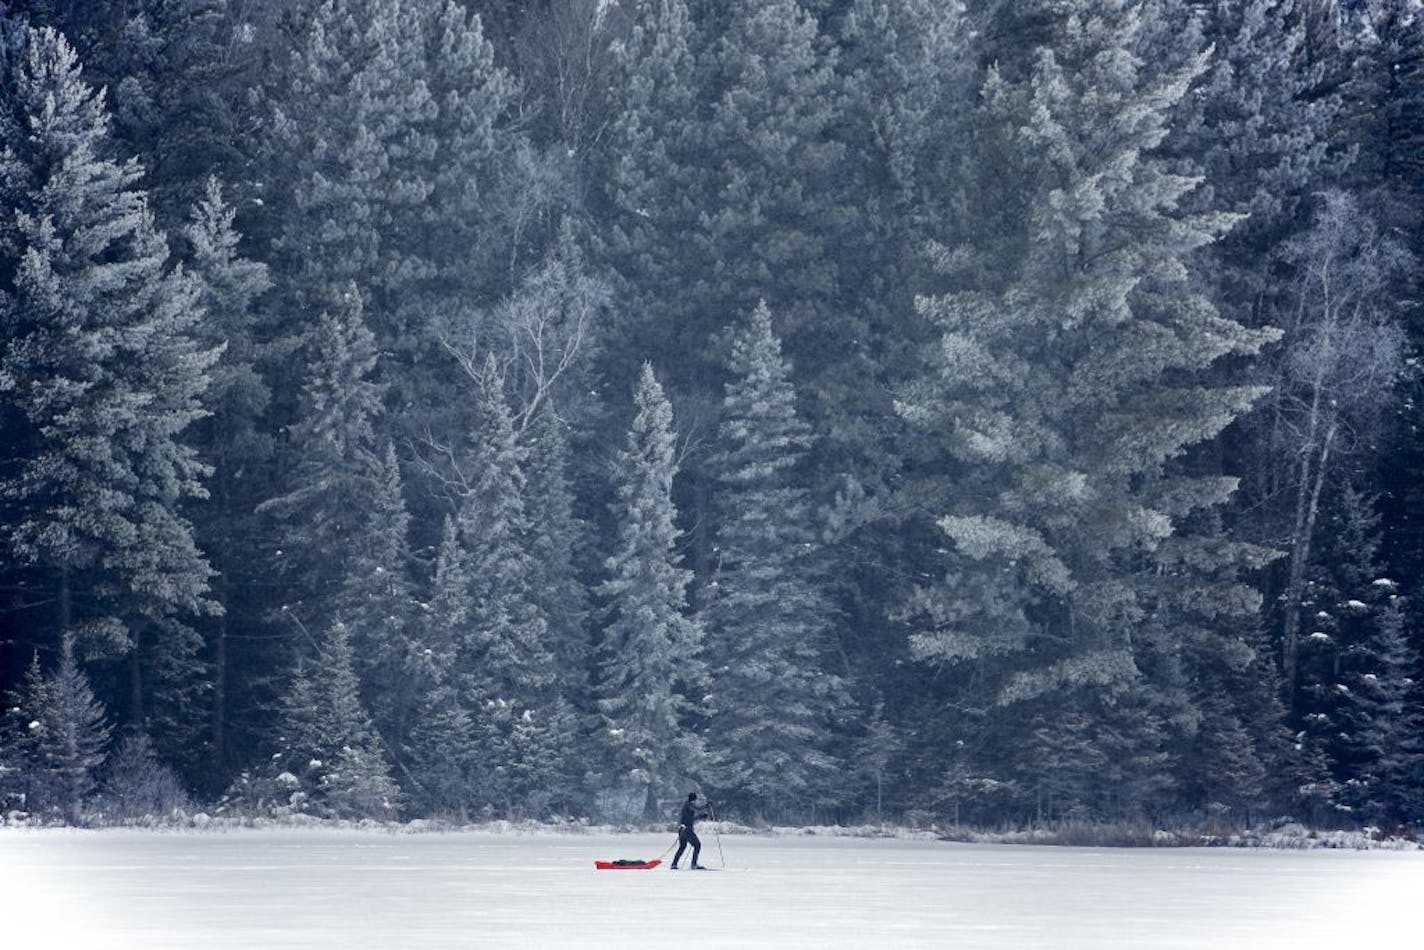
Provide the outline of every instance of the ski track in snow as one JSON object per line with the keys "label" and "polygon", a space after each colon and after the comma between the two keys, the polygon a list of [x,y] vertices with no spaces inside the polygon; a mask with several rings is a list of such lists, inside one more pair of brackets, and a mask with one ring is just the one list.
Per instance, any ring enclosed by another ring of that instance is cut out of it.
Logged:
{"label": "ski track in snow", "polygon": [[[196,950],[200,948],[377,948],[620,947],[651,941],[676,947],[1235,948],[1412,947],[1424,932],[1416,907],[1424,889],[1424,853],[1212,849],[1080,849],[889,840],[724,836],[725,872],[595,871],[594,859],[654,858],[671,843],[671,836],[455,833],[395,834],[380,831],[301,829],[182,832],[0,829],[0,945],[9,950]],[[719,863],[716,837],[704,834],[703,862]]]}

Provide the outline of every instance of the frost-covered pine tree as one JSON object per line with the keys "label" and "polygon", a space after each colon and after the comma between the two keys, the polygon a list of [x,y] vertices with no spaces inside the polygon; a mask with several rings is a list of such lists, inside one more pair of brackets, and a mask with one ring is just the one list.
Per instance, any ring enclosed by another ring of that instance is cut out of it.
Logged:
{"label": "frost-covered pine tree", "polygon": [[848,108],[864,139],[858,143],[869,155],[846,155],[848,162],[875,161],[880,164],[896,212],[920,227],[933,222],[922,215],[925,203],[934,199],[930,189],[945,188],[942,199],[952,198],[953,184],[944,174],[962,153],[960,143],[944,138],[954,134],[957,116],[944,114],[948,105],[957,104],[972,83],[971,23],[962,4],[944,4],[931,0],[852,0],[838,33],[843,50],[835,63],[843,77]]}
{"label": "frost-covered pine tree", "polygon": [[1336,784],[1349,781],[1370,757],[1360,733],[1370,717],[1357,708],[1363,697],[1356,692],[1361,674],[1372,671],[1373,659],[1371,645],[1381,614],[1394,585],[1375,586],[1374,580],[1382,579],[1380,517],[1376,509],[1377,500],[1347,482],[1326,502],[1326,520],[1320,530],[1320,545],[1303,586],[1301,609],[1303,624],[1299,652],[1299,680],[1294,712],[1300,742],[1327,766]]}
{"label": "frost-covered pine tree", "polygon": [[721,783],[758,811],[780,815],[805,814],[828,788],[838,766],[830,755],[832,731],[846,701],[840,676],[830,668],[832,609],[815,573],[818,540],[812,505],[798,466],[810,444],[809,428],[798,418],[795,392],[768,307],[762,302],[733,330],[715,452],[708,465],[714,474],[715,545],[716,569],[709,581],[702,610],[711,701],[707,740]]}
{"label": "frost-covered pine tree", "polygon": [[597,655],[598,667],[595,689],[600,725],[597,737],[609,756],[603,771],[610,795],[628,795],[637,813],[652,814],[659,799],[672,796],[702,771],[703,748],[699,737],[688,727],[689,695],[703,686],[699,655],[701,627],[688,613],[687,590],[692,574],[679,566],[677,516],[671,493],[677,465],[672,410],[650,365],[644,364],[634,396],[636,410],[625,446],[615,460],[617,548],[604,564],[609,575],[597,592],[607,611]]}
{"label": "frost-covered pine tree", "polygon": [[272,395],[264,370],[268,367],[270,329],[258,304],[271,285],[266,266],[242,255],[234,210],[216,179],[210,177],[184,232],[188,245],[187,268],[195,281],[205,318],[196,330],[205,343],[222,349],[203,402],[210,415],[194,426],[194,443],[214,471],[208,481],[210,501],[193,513],[198,539],[215,567],[214,598],[223,608],[207,632],[211,659],[211,767],[219,772],[227,766],[232,630],[252,621],[239,615],[249,601],[240,594],[260,578],[260,559],[250,556],[260,545],[261,520],[253,510],[263,498],[275,443],[262,423]]}
{"label": "frost-covered pine tree", "polygon": [[[700,314],[710,332],[721,330],[729,313],[745,313],[765,299],[779,316],[783,339],[810,384],[810,402],[819,405],[823,375],[843,372],[848,354],[864,355],[870,341],[860,339],[838,303],[840,273],[859,262],[849,259],[837,268],[834,250],[858,233],[836,174],[847,151],[834,132],[840,105],[833,46],[822,39],[815,19],[795,0],[736,0],[719,6],[727,24],[711,52],[707,92],[714,99],[706,128],[713,200],[704,220],[705,251],[692,244],[686,250],[721,263]],[[720,362],[714,349],[705,354],[714,365]]]}
{"label": "frost-covered pine tree", "polygon": [[526,432],[527,454],[527,498],[531,524],[530,549],[539,577],[532,587],[548,623],[550,648],[566,693],[576,708],[587,709],[591,646],[588,624],[588,594],[576,565],[577,554],[584,548],[584,527],[574,514],[574,499],[569,470],[569,424],[560,418],[554,406],[546,402],[538,409]]}
{"label": "frost-covered pine tree", "polygon": [[263,17],[261,5],[231,0],[146,0],[140,3],[86,2],[38,2],[23,4],[34,26],[51,26],[64,34],[81,54],[94,86],[108,88],[116,136],[127,154],[136,154],[148,172],[149,190],[162,227],[176,230],[194,201],[202,195],[207,177],[216,172],[229,174],[240,169],[252,139],[232,134],[251,120],[250,79],[258,69],[253,30],[242,21]]}
{"label": "frost-covered pine tree", "polygon": [[274,520],[280,547],[274,554],[276,566],[288,585],[288,605],[299,625],[320,626],[330,622],[341,601],[343,585],[352,574],[358,553],[367,547],[372,512],[380,484],[381,462],[375,425],[381,413],[381,387],[373,378],[378,360],[374,338],[365,323],[360,293],[349,284],[340,306],[323,314],[310,334],[302,415],[292,434],[292,464],[280,496],[264,501],[258,510]]}
{"label": "frost-covered pine tree", "polygon": [[458,523],[454,516],[446,516],[432,578],[427,622],[422,625],[423,634],[421,656],[427,667],[427,682],[435,682],[452,669],[464,630],[468,627],[473,609],[473,583],[467,553],[460,539]]}
{"label": "frost-covered pine tree", "polygon": [[[377,360],[372,333],[365,327],[359,293],[349,285],[342,309],[322,315],[309,346],[310,371],[303,394],[304,416],[292,432],[299,459],[287,478],[287,492],[260,505],[259,511],[276,520],[281,547],[274,555],[293,598],[281,607],[294,629],[298,658],[318,650],[317,670],[323,679],[305,690],[300,662],[288,698],[284,729],[293,768],[302,768],[305,744],[318,743],[309,760],[322,763],[307,780],[308,794],[321,794],[331,810],[368,814],[387,813],[396,802],[384,789],[390,780],[384,752],[362,700],[354,648],[363,652],[359,668],[370,676],[369,694],[383,703],[413,705],[416,700],[383,678],[392,677],[404,684],[399,658],[409,655],[408,634],[412,595],[407,582],[406,522],[397,463],[391,451],[381,454],[375,428],[380,412],[380,387],[372,378]],[[327,725],[311,740],[300,727],[308,691]],[[326,645],[301,642],[323,628],[331,631]],[[381,713],[396,717],[395,706],[380,706]],[[355,679],[347,690],[347,665]]]}
{"label": "frost-covered pine tree", "polygon": [[4,796],[6,807],[24,811],[44,808],[46,802],[53,800],[53,784],[43,770],[39,741],[44,732],[42,714],[53,705],[50,693],[51,684],[42,672],[37,651],[32,655],[18,688],[5,696],[4,713],[0,720],[0,764],[5,771],[0,777],[0,795]]}
{"label": "frost-covered pine tree", "polygon": [[477,787],[471,775],[479,762],[479,751],[473,740],[475,733],[469,716],[461,704],[456,690],[442,681],[428,690],[423,699],[408,741],[405,770],[409,777],[407,789],[412,805],[419,813],[440,816],[463,816],[471,804],[473,790]]}
{"label": "frost-covered pine tree", "polygon": [[459,535],[469,561],[471,615],[462,669],[482,679],[485,695],[511,695],[526,682],[550,682],[546,641],[547,623],[540,610],[525,597],[534,571],[529,552],[523,548],[530,530],[525,504],[525,450],[517,443],[500,375],[492,357],[487,363],[485,379],[474,405],[472,475],[458,515]]}
{"label": "frost-covered pine tree", "polygon": [[1392,595],[1377,618],[1375,632],[1369,643],[1369,657],[1344,685],[1352,691],[1353,707],[1349,725],[1356,727],[1360,758],[1343,793],[1357,807],[1362,818],[1387,827],[1412,825],[1424,817],[1424,704],[1417,678],[1420,657],[1408,638],[1405,611],[1400,598]]}
{"label": "frost-covered pine tree", "polygon": [[342,619],[331,624],[315,666],[317,686],[323,702],[318,723],[318,737],[324,749],[339,749],[345,746],[372,747],[378,738],[360,695],[360,686],[349,629]]}
{"label": "frost-covered pine tree", "polygon": [[637,8],[632,34],[623,47],[616,118],[610,132],[608,180],[613,218],[608,240],[612,261],[631,292],[630,315],[619,329],[630,343],[625,352],[649,356],[656,366],[680,365],[678,389],[714,401],[719,380],[714,339],[729,313],[746,312],[764,297],[793,325],[818,378],[860,341],[842,333],[841,311],[833,307],[838,272],[829,249],[850,223],[837,192],[836,167],[845,149],[832,133],[837,92],[830,45],[821,42],[815,19],[793,0],[688,4],[680,0],[662,0]]}
{"label": "frost-covered pine tree", "polygon": [[96,772],[105,761],[111,729],[104,706],[94,695],[88,679],[75,658],[73,637],[66,636],[62,645],[60,663],[40,695],[46,704],[38,709],[35,744],[41,772],[46,778],[45,786],[53,797],[48,803],[70,824],[80,824],[85,804],[96,787]]}
{"label": "frost-covered pine tree", "polygon": [[265,161],[266,214],[276,233],[274,267],[280,292],[289,307],[317,312],[337,304],[349,281],[359,285],[378,346],[405,372],[389,373],[393,401],[412,415],[394,419],[392,424],[416,423],[446,408],[433,379],[449,384],[435,328],[437,321],[470,318],[475,300],[489,299],[508,286],[511,248],[500,239],[528,224],[530,187],[506,187],[517,136],[502,134],[501,125],[513,106],[516,85],[496,61],[477,14],[459,0],[415,0],[398,4],[375,0],[323,0],[307,16],[279,88],[271,90],[272,112]]}
{"label": "frost-covered pine tree", "polygon": [[[307,662],[299,659],[279,700],[273,739],[274,750],[266,764],[268,774],[263,777],[273,779],[279,788],[293,794],[288,803],[301,812],[310,805],[311,790],[324,764],[320,724],[321,702],[317,685],[307,669]],[[246,804],[257,805],[262,803],[254,801]]]}
{"label": "frost-covered pine tree", "polygon": [[348,569],[341,579],[335,608],[349,632],[365,699],[377,727],[390,748],[401,748],[419,700],[419,662],[415,631],[415,590],[411,575],[412,558],[409,548],[409,519],[403,495],[400,464],[393,445],[388,443],[371,478],[370,508],[365,512],[363,531],[354,540]]}
{"label": "frost-covered pine tree", "polygon": [[[1424,62],[1424,11],[1412,0],[1368,0],[1357,5],[1353,25],[1355,59],[1345,97],[1351,106],[1349,139],[1358,144],[1359,155],[1351,171],[1354,186],[1377,193],[1377,209],[1387,225],[1415,235],[1424,217],[1424,203],[1419,194],[1424,177]],[[1410,248],[1417,254],[1424,250],[1416,235]]]}
{"label": "frost-covered pine tree", "polygon": [[[1416,261],[1424,258],[1424,10],[1412,0],[1372,0],[1354,6],[1355,61],[1345,93],[1352,122],[1348,139],[1358,145],[1358,157],[1351,169],[1350,188],[1373,211],[1384,231],[1402,238]],[[1416,374],[1404,394],[1411,409],[1384,454],[1379,484],[1388,487],[1390,534],[1389,570],[1399,578],[1414,577],[1424,568],[1424,520],[1417,514],[1424,509],[1424,421],[1420,417],[1419,378]],[[1417,264],[1394,275],[1389,295],[1405,301],[1418,301],[1424,272]],[[1424,336],[1424,329],[1415,318],[1404,322],[1410,348],[1417,353]],[[1412,609],[1418,609],[1418,601],[1411,597]]]}
{"label": "frost-covered pine tree", "polygon": [[327,811],[335,817],[388,819],[396,817],[403,800],[402,790],[392,777],[382,746],[363,745],[344,745],[339,751],[330,769],[324,777],[322,789]]}
{"label": "frost-covered pine tree", "polygon": [[1201,718],[1182,759],[1178,782],[1182,798],[1201,813],[1219,819],[1238,818],[1249,824],[1265,801],[1267,789],[1266,764],[1257,753],[1257,742],[1247,723],[1232,707],[1231,696],[1223,691],[1213,690],[1193,699]]}
{"label": "frost-covered pine tree", "polygon": [[1424,751],[1418,739],[1417,656],[1407,636],[1404,604],[1395,581],[1382,575],[1382,530],[1378,499],[1346,483],[1328,504],[1328,520],[1322,527],[1322,542],[1305,589],[1303,608],[1310,632],[1302,637],[1297,715],[1300,743],[1328,769],[1328,782],[1321,784],[1339,818],[1394,825],[1417,813],[1419,798],[1408,789],[1420,777]]}
{"label": "frost-covered pine tree", "polygon": [[[860,446],[866,465],[886,465],[891,459],[855,411],[869,402],[876,417],[890,413],[879,401],[889,399],[880,387],[862,385],[877,374],[905,372],[915,361],[914,351],[923,345],[909,319],[911,276],[928,268],[922,246],[941,234],[962,190],[962,170],[969,144],[964,125],[975,85],[971,22],[963,5],[929,0],[852,0],[836,34],[840,53],[835,62],[844,115],[837,117],[837,134],[848,145],[840,167],[847,168],[856,227],[838,235],[831,248],[848,274],[846,292],[857,297],[857,309],[864,311],[852,336],[855,346],[837,356],[837,406],[825,407],[846,434],[831,428],[826,437]],[[905,349],[887,354],[885,346]]]}
{"label": "frost-covered pine tree", "polygon": [[165,749],[192,748],[193,731],[200,727],[201,645],[190,619],[215,609],[207,593],[212,573],[179,506],[203,496],[206,468],[184,439],[184,430],[204,413],[199,402],[218,352],[198,344],[194,328],[201,312],[194,283],[170,263],[166,241],[155,229],[136,163],[112,160],[104,95],[88,87],[72,47],[54,30],[28,30],[7,19],[1,27],[8,49],[0,93],[0,282],[0,423],[9,450],[0,465],[10,556],[34,573],[34,584],[52,591],[58,640],[73,635],[87,654],[127,655],[134,668],[133,721],[152,716],[151,731]]}
{"label": "frost-covered pine tree", "polygon": [[392,817],[400,804],[400,791],[391,776],[382,743],[361,700],[355,663],[347,630],[339,620],[330,625],[308,672],[307,664],[298,664],[284,696],[278,726],[278,747],[271,763],[278,784],[301,796],[288,801],[299,810],[311,809],[320,814],[343,818]]}
{"label": "frost-covered pine tree", "polygon": [[1204,252],[1208,267],[1198,268],[1199,276],[1214,284],[1213,298],[1219,308],[1252,327],[1271,320],[1267,301],[1274,295],[1272,250],[1300,226],[1312,192],[1337,181],[1350,156],[1337,139],[1343,110],[1339,92],[1310,42],[1301,0],[1167,0],[1161,26],[1167,35],[1154,38],[1153,52],[1165,57],[1194,55],[1198,49],[1211,48],[1207,66],[1191,93],[1177,102],[1167,149],[1197,164],[1204,179],[1201,189],[1186,199],[1195,206],[1247,215]]}
{"label": "frost-covered pine tree", "polygon": [[[618,49],[613,117],[602,175],[610,214],[608,230],[602,236],[604,253],[633,293],[650,297],[618,329],[629,340],[645,335],[646,322],[656,310],[656,296],[682,284],[687,270],[682,247],[665,239],[670,234],[695,234],[700,230],[699,211],[705,186],[697,162],[704,153],[699,120],[706,113],[697,89],[697,50],[700,44],[685,0],[659,0],[636,6],[629,36]],[[668,332],[678,340],[695,331],[684,314],[685,302]]]}
{"label": "frost-covered pine tree", "polygon": [[420,159],[434,152],[427,123],[437,112],[425,83],[410,81],[414,11],[424,3],[397,5],[364,0],[327,0],[316,5],[292,54],[285,87],[275,99],[269,146],[275,177],[269,184],[282,220],[280,271],[291,299],[317,311],[337,304],[350,283],[377,284],[421,266],[399,243],[388,244],[390,226],[413,221],[431,193]]}
{"label": "frost-covered pine tree", "polygon": [[458,648],[473,612],[472,583],[467,554],[460,540],[455,518],[446,517],[436,561],[429,602],[424,619],[416,661],[422,689],[421,698],[403,756],[413,807],[432,814],[462,814],[474,803],[477,789],[476,769],[481,760],[480,744],[459,690],[461,679],[455,665]]}
{"label": "frost-covered pine tree", "polygon": [[[941,333],[932,374],[899,403],[903,416],[940,439],[952,490],[936,500],[947,545],[944,584],[922,588],[912,610],[921,625],[911,642],[919,659],[963,671],[966,703],[986,703],[993,727],[1017,734],[1037,715],[1070,705],[1096,725],[1089,736],[1129,770],[1121,790],[1099,799],[1116,813],[1135,813],[1157,792],[1161,756],[1196,718],[1186,693],[1186,647],[1233,651],[1240,633],[1202,628],[1197,617],[1202,592],[1222,587],[1232,609],[1255,610],[1260,597],[1232,578],[1257,555],[1220,539],[1194,537],[1183,530],[1192,514],[1223,504],[1235,487],[1235,479],[1178,473],[1173,462],[1226,427],[1262,394],[1258,388],[1217,384],[1205,372],[1224,357],[1253,354],[1274,337],[1228,320],[1184,283],[1192,253],[1224,233],[1231,215],[1183,211],[1183,201],[1200,182],[1159,155],[1171,110],[1206,64],[1200,55],[1178,69],[1158,71],[1141,50],[1142,4],[1128,0],[1037,5],[1049,41],[987,71],[981,95],[982,161],[970,187],[972,229],[939,256],[947,290],[919,301],[919,310]],[[1031,744],[1016,752],[1032,773]]]}
{"label": "frost-covered pine tree", "polygon": [[457,0],[420,0],[418,29],[424,41],[416,46],[425,59],[414,74],[423,77],[437,111],[429,121],[435,132],[436,153],[426,161],[432,194],[424,209],[426,228],[418,233],[418,253],[433,263],[417,297],[405,306],[404,324],[417,331],[431,319],[508,280],[523,243],[533,244],[530,218],[546,213],[544,192],[560,192],[560,184],[543,179],[550,172],[536,159],[524,138],[506,125],[522,91],[520,81],[499,59],[485,22],[490,13]]}
{"label": "frost-covered pine tree", "polygon": [[532,586],[539,577],[530,546],[530,520],[526,508],[525,450],[517,443],[501,377],[491,357],[486,364],[475,403],[467,481],[456,520],[468,592],[468,619],[455,631],[454,662],[460,694],[481,741],[482,803],[504,810],[541,809],[535,800],[566,789],[572,712],[567,703],[550,648],[548,622]]}

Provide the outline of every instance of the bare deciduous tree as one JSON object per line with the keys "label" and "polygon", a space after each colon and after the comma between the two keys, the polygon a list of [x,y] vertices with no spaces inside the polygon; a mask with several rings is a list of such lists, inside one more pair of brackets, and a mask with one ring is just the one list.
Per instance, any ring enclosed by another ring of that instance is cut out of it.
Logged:
{"label": "bare deciduous tree", "polygon": [[531,78],[536,91],[541,94],[540,110],[547,113],[547,121],[571,153],[581,156],[596,148],[612,120],[612,113],[605,99],[614,63],[613,48],[628,28],[629,13],[613,0],[542,0],[528,21],[520,40],[519,55],[525,76]]}
{"label": "bare deciduous tree", "polygon": [[488,372],[495,371],[507,386],[507,395],[511,400],[516,432],[522,433],[548,398],[561,377],[575,364],[593,321],[610,296],[605,282],[587,273],[567,232],[554,252],[524,280],[518,290],[490,312],[443,329],[438,339],[468,378],[477,384],[485,383]]}
{"label": "bare deciduous tree", "polygon": [[1404,336],[1391,309],[1390,284],[1410,261],[1407,252],[1344,192],[1332,191],[1321,194],[1313,226],[1283,247],[1282,257],[1295,276],[1281,324],[1286,333],[1277,368],[1277,389],[1272,408],[1268,481],[1270,493],[1289,500],[1288,571],[1283,591],[1282,660],[1287,697],[1293,702],[1297,685],[1298,637],[1304,588],[1322,492],[1344,458],[1359,450],[1381,423],[1396,382],[1404,368]]}
{"label": "bare deciduous tree", "polygon": [[[516,438],[521,438],[558,386],[579,361],[595,319],[608,304],[610,292],[604,280],[588,272],[567,229],[558,244],[538,269],[528,275],[514,293],[489,311],[470,311],[457,318],[447,319],[437,334],[441,346],[477,390],[500,389],[508,400]],[[463,451],[458,433],[443,436],[428,430],[414,448],[418,464],[435,486],[457,499],[470,488],[462,467]]]}

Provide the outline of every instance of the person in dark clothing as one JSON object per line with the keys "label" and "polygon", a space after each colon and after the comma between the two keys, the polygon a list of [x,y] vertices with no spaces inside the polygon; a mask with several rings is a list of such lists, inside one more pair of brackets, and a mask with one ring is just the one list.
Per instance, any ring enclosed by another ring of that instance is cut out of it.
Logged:
{"label": "person in dark clothing", "polygon": [[710,810],[705,802],[698,803],[698,792],[690,792],[680,812],[678,829],[679,841],[678,847],[669,869],[676,869],[687,845],[692,844],[692,869],[700,869],[699,859],[701,843],[695,831],[695,821],[708,816]]}

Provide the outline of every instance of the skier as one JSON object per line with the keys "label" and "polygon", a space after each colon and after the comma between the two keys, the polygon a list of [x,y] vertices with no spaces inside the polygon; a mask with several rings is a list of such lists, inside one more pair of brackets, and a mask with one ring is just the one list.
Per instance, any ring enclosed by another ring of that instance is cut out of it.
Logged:
{"label": "skier", "polygon": [[679,840],[678,847],[669,869],[677,869],[679,861],[689,843],[693,846],[691,869],[702,869],[698,861],[701,843],[694,829],[695,823],[698,819],[707,817],[710,812],[710,803],[705,800],[701,803],[698,802],[698,793],[694,791],[689,793],[680,813],[678,830]]}

